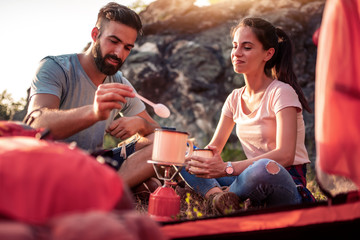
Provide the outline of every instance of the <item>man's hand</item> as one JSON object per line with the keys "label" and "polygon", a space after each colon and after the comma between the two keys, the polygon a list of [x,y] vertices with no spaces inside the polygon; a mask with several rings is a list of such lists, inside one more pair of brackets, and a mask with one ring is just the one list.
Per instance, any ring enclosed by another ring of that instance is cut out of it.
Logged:
{"label": "man's hand", "polygon": [[117,83],[110,83],[104,84],[99,85],[97,90],[95,94],[93,109],[95,115],[98,120],[104,120],[109,117],[110,113],[113,109],[121,109],[123,105],[119,102],[126,103],[125,97],[134,97],[133,89],[129,86],[123,84]]}
{"label": "man's hand", "polygon": [[130,137],[139,132],[140,132],[144,125],[146,120],[138,116],[133,116],[135,117],[122,117],[117,119],[112,122],[106,131],[107,132],[113,136],[120,139],[124,140]]}

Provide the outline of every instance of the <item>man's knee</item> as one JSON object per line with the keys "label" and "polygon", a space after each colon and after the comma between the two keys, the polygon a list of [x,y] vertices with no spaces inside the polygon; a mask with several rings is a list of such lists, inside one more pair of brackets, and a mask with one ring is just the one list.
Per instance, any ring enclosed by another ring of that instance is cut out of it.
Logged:
{"label": "man's knee", "polygon": [[146,136],[141,136],[137,142],[135,146],[135,151],[137,151],[145,147],[152,145],[154,140],[154,133],[150,134]]}

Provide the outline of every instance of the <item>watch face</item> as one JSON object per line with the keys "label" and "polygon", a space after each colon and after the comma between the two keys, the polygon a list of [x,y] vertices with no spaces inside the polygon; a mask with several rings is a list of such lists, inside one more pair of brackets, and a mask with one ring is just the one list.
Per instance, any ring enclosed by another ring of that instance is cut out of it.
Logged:
{"label": "watch face", "polygon": [[226,173],[229,175],[233,174],[234,170],[233,167],[229,166],[226,168]]}

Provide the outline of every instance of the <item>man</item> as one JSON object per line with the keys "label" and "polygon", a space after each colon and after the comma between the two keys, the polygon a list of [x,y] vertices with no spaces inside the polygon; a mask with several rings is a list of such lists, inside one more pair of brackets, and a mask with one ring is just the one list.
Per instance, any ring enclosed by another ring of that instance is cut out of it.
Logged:
{"label": "man", "polygon": [[[71,142],[75,141],[79,147],[88,150],[93,150],[102,146],[103,138],[105,131],[112,135],[124,140],[137,133],[143,137],[130,149],[125,149],[128,155],[135,151],[121,166],[119,174],[130,187],[134,187],[154,175],[153,167],[145,161],[151,157],[153,132],[159,126],[149,115],[145,109],[145,105],[138,99],[134,97],[134,89],[128,80],[118,71],[134,46],[137,36],[142,30],[141,20],[135,12],[124,6],[111,2],[99,10],[97,22],[91,33],[92,45],[85,53],[56,56],[48,56],[42,60],[31,85],[30,101],[28,111],[30,115],[34,110],[41,109],[41,115],[35,118],[32,126],[36,128],[48,128],[54,138]],[[122,116],[114,120],[121,109]]]}

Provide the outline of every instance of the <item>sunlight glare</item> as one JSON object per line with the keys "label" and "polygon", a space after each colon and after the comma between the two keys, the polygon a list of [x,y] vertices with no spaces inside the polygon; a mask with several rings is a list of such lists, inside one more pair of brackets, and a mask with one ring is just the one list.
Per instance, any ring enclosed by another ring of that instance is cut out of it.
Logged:
{"label": "sunlight glare", "polygon": [[207,0],[195,0],[197,1],[193,4],[196,6],[200,7],[209,6],[210,4],[211,3]]}

